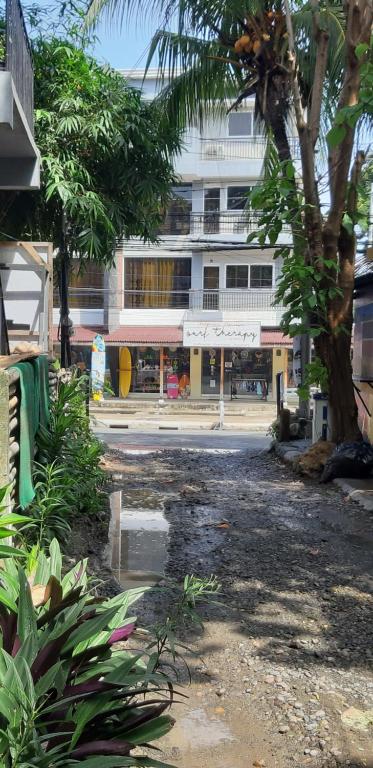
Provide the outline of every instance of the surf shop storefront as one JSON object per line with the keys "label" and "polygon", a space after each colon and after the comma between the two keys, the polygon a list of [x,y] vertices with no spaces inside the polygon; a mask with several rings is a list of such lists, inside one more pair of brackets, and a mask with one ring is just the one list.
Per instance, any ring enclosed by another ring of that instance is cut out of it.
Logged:
{"label": "surf shop storefront", "polygon": [[[289,384],[288,371],[292,369],[291,356],[291,339],[284,337],[279,329],[262,329],[258,323],[184,323],[184,327],[121,327],[111,332],[101,328],[95,330],[75,325],[72,340],[72,361],[89,371],[91,367],[92,340],[97,332],[104,336],[106,356],[105,378],[115,397],[149,399],[219,399],[222,390],[225,399],[273,400],[275,391],[274,384],[277,373],[282,372]],[[54,349],[58,356],[58,345]]]}
{"label": "surf shop storefront", "polygon": [[[106,355],[106,367],[105,380],[116,397],[125,398],[129,396],[151,399],[165,397],[171,399],[182,398],[186,399],[190,397],[190,351],[182,346],[182,329],[178,327],[128,327],[123,326],[109,333],[103,329],[96,329],[104,338]],[[91,366],[92,341],[95,335],[93,330],[75,326],[72,341],[72,354],[73,362],[89,372]]]}
{"label": "surf shop storefront", "polygon": [[191,347],[191,358],[193,370],[192,379],[192,392],[196,392],[196,380],[199,374],[199,396],[210,397],[267,399],[272,388],[273,364],[272,349],[262,349],[261,344],[261,330],[260,323],[250,322],[185,322],[183,332],[184,347]]}
{"label": "surf shop storefront", "polygon": [[134,328],[122,326],[106,336],[107,347],[107,367],[110,371],[113,392],[122,399],[130,396],[152,399],[161,397],[178,398],[186,398],[190,396],[190,359],[189,350],[184,349],[182,343],[182,329],[178,327],[140,327]]}

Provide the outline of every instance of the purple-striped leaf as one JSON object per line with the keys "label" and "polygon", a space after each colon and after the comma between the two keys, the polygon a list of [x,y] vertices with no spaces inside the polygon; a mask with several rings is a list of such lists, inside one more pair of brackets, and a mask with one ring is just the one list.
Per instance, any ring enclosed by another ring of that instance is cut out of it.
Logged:
{"label": "purple-striped leaf", "polygon": [[115,629],[112,633],[108,641],[109,645],[111,645],[117,642],[122,641],[128,639],[133,632],[135,628],[135,623],[131,623],[119,628]]}
{"label": "purple-striped leaf", "polygon": [[80,758],[95,755],[128,755],[133,745],[132,745],[125,741],[115,740],[96,740],[98,741],[93,741],[88,744],[83,744],[79,746],[71,752],[71,758]]}

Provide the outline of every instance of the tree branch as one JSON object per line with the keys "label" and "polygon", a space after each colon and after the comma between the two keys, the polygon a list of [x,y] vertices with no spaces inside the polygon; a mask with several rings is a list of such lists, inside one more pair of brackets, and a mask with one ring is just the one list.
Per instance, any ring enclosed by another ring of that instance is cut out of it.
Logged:
{"label": "tree branch", "polygon": [[303,131],[305,127],[304,112],[298,78],[297,64],[295,50],[294,34],[290,9],[289,2],[288,0],[284,0],[286,20],[286,24],[288,36],[288,44],[289,48],[288,55],[292,77],[291,78],[294,107],[298,131]]}
{"label": "tree branch", "polygon": [[[369,44],[373,17],[373,5],[372,0],[347,0],[346,11],[347,15],[346,34],[346,61],[345,74],[339,102],[339,109],[356,104],[359,98],[360,76],[360,63],[355,54],[355,49],[358,44],[364,42]],[[355,129],[345,124],[345,136],[336,148],[330,150],[328,160],[331,197],[331,205],[327,222],[325,226],[335,237],[339,236],[340,225],[346,203],[347,186],[355,133]]]}
{"label": "tree branch", "polygon": [[311,0],[311,4],[313,9],[313,19],[314,35],[317,46],[314,79],[312,90],[312,99],[308,125],[313,145],[314,147],[319,136],[323,88],[327,64],[329,40],[329,33],[320,27],[320,16],[318,4],[318,0]]}

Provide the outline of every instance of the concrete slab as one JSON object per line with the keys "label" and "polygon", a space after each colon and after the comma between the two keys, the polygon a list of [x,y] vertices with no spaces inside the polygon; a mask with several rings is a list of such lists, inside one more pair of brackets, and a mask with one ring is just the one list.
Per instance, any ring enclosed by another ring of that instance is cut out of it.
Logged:
{"label": "concrete slab", "polygon": [[[333,480],[334,484],[338,486],[347,496],[351,500],[355,501],[368,511],[373,512],[373,477],[367,479],[347,478],[337,478]],[[282,443],[273,442],[275,452],[284,462],[293,466],[295,461],[299,458],[300,454],[306,451],[311,445],[311,441],[305,440],[297,441]]]}
{"label": "concrete slab", "polygon": [[373,477],[366,479],[344,478],[337,478],[333,481],[348,497],[348,498],[357,502],[368,511],[373,512]]}

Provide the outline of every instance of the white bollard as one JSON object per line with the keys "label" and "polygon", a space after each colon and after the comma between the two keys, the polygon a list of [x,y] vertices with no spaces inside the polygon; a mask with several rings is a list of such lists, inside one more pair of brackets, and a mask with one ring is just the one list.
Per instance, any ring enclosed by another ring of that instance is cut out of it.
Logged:
{"label": "white bollard", "polygon": [[224,400],[222,399],[220,399],[219,404],[219,412],[220,416],[219,421],[219,429],[223,429],[224,427]]}

